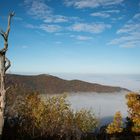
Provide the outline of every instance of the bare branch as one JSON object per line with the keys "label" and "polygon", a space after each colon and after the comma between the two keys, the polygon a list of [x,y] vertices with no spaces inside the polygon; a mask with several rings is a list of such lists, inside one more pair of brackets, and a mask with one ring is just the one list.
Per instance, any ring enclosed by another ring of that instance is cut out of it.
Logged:
{"label": "bare branch", "polygon": [[6,53],[7,49],[7,48],[4,47],[4,48],[0,50],[0,54],[3,55]]}
{"label": "bare branch", "polygon": [[8,37],[10,30],[11,18],[16,14],[13,12],[9,14],[8,21],[7,31],[5,33],[5,38],[9,38]]}
{"label": "bare branch", "polygon": [[8,38],[8,37],[10,30],[11,18],[16,14],[13,12],[11,12],[8,17],[8,24],[6,32],[5,32],[1,29],[0,28],[0,33],[4,39],[5,40],[9,39]]}
{"label": "bare branch", "polygon": [[3,30],[1,29],[0,28],[0,33],[4,39],[4,34],[5,34]]}
{"label": "bare branch", "polygon": [[6,57],[5,56],[5,60],[7,64],[5,67],[5,73],[11,65],[11,64],[10,60]]}
{"label": "bare branch", "polygon": [[6,93],[10,88],[10,86],[6,88]]}
{"label": "bare branch", "polygon": [[1,55],[2,54],[5,54],[8,48],[8,37],[10,30],[11,18],[16,14],[13,12],[9,14],[8,19],[7,31],[5,33],[4,31],[0,29],[0,33],[1,35],[4,39],[4,48],[0,50]]}

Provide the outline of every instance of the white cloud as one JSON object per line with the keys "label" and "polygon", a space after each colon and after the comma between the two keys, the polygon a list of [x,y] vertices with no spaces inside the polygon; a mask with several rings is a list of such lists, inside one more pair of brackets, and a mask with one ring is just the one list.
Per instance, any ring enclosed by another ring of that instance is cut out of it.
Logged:
{"label": "white cloud", "polygon": [[140,13],[136,13],[138,14],[135,14],[134,19],[135,19],[140,21]]}
{"label": "white cloud", "polygon": [[124,43],[131,41],[132,43],[133,40],[138,41],[139,41],[139,35],[137,34],[135,35],[133,35],[129,36],[131,35],[127,36],[122,36],[115,39],[108,43],[110,45],[121,45],[122,43],[122,47]]}
{"label": "white cloud", "polygon": [[80,18],[78,17],[69,17],[61,15],[50,15],[43,21],[46,23],[58,23],[69,22],[73,21],[71,22],[76,21],[80,21]]}
{"label": "white cloud", "polygon": [[57,25],[50,25],[42,24],[42,26],[41,24],[39,28],[47,32],[51,33],[55,32],[59,32],[61,30],[61,26]]}
{"label": "white cloud", "polygon": [[116,17],[111,17],[112,21],[115,22],[123,19],[124,18],[123,14],[122,16]]}
{"label": "white cloud", "polygon": [[27,28],[34,29],[38,28],[38,26],[32,24],[26,23],[28,24],[25,24],[26,29]]}
{"label": "white cloud", "polygon": [[135,47],[140,47],[140,17],[139,19],[140,15],[139,13],[138,13],[134,15],[132,19],[131,19],[120,29],[115,33],[118,35],[119,35],[119,37],[110,41],[108,44],[109,45],[116,45],[118,46],[128,48],[126,47],[130,48]]}
{"label": "white cloud", "polygon": [[140,43],[140,41],[132,40],[129,41],[124,43],[120,45],[120,47],[127,48],[133,48],[139,45]]}
{"label": "white cloud", "polygon": [[95,12],[90,14],[91,16],[103,18],[107,18],[111,16],[111,14],[115,14],[114,13],[116,14],[120,12],[120,10],[107,10],[105,11]]}
{"label": "white cloud", "polygon": [[50,7],[48,6],[46,1],[44,0],[24,0],[24,4],[26,8],[27,13],[37,19],[39,19],[46,23],[56,23],[67,22],[71,20],[73,20],[77,17],[67,17],[63,15],[58,15],[54,14],[54,10]]}
{"label": "white cloud", "polygon": [[78,18],[76,17],[67,17],[62,15],[58,15],[54,14],[54,10],[50,7],[47,5],[47,1],[43,0],[24,0],[24,6],[26,7],[27,13],[33,17],[33,18],[41,20],[42,24],[41,22],[40,25],[27,24],[25,25],[27,28],[34,29],[40,29],[50,33],[58,32],[62,30],[62,27],[61,26],[56,24],[57,23],[67,22],[72,21],[78,20]]}
{"label": "white cloud", "polygon": [[103,12],[110,13],[120,13],[120,10],[107,10],[109,11],[105,11]]}
{"label": "white cloud", "polygon": [[76,39],[81,41],[85,41],[90,40],[93,38],[89,36],[83,36],[79,35],[79,37],[78,35]]}
{"label": "white cloud", "polygon": [[83,8],[93,8],[101,6],[108,6],[120,4],[125,0],[70,0],[72,1],[68,0],[64,0],[64,4],[67,6],[72,6],[76,8],[82,9]]}
{"label": "white cloud", "polygon": [[78,40],[83,41],[91,40],[93,38],[91,36],[87,36],[79,35],[71,35],[69,36]]}
{"label": "white cloud", "polygon": [[110,17],[110,14],[101,12],[94,12],[96,13],[92,13],[91,16],[97,17],[106,18]]}
{"label": "white cloud", "polygon": [[36,18],[44,19],[48,16],[46,15],[50,15],[52,13],[52,9],[43,1],[45,0],[24,0],[24,3],[27,9],[28,14],[34,16]]}
{"label": "white cloud", "polygon": [[48,17],[43,21],[47,23],[53,23],[51,22],[55,23],[68,22],[69,19],[66,17],[61,15],[57,15],[53,16],[52,15]]}
{"label": "white cloud", "polygon": [[62,27],[58,25],[48,24],[50,25],[46,24],[42,24],[37,26],[37,25],[30,24],[26,24],[25,26],[26,28],[35,29],[40,29],[47,32],[52,33],[61,31]]}
{"label": "white cloud", "polygon": [[136,31],[140,28],[140,24],[138,23],[134,24],[128,24],[124,25],[124,27],[117,31],[117,34],[123,34],[121,33],[131,34],[133,32],[138,32]]}
{"label": "white cloud", "polygon": [[111,28],[111,25],[110,24],[100,23],[90,23],[92,24],[84,23],[77,23],[73,24],[70,28],[70,30],[78,32],[83,32],[96,33],[100,33],[104,31],[106,29]]}

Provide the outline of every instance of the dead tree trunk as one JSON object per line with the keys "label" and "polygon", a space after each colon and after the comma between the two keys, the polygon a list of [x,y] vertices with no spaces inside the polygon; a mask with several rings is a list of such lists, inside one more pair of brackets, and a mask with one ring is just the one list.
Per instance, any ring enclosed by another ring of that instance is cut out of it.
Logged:
{"label": "dead tree trunk", "polygon": [[6,53],[8,49],[8,38],[10,30],[11,19],[14,15],[14,13],[10,13],[8,19],[8,24],[6,32],[5,32],[2,30],[0,30],[0,35],[3,37],[4,41],[4,48],[0,50],[0,137],[2,136],[2,132],[4,124],[5,114],[5,110],[6,102],[5,97],[6,99],[6,93],[7,89],[5,87],[5,74],[8,69],[10,66],[11,65],[10,60],[8,60],[7,56],[6,58]]}

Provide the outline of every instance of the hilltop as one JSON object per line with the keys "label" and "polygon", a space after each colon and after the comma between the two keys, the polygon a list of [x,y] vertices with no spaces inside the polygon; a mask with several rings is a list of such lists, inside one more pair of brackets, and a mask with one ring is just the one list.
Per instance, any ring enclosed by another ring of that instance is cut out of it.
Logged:
{"label": "hilltop", "polygon": [[11,92],[18,92],[18,94],[21,94],[31,92],[38,92],[41,94],[54,94],[68,92],[66,93],[77,92],[87,92],[108,93],[124,91],[128,91],[127,89],[119,87],[108,86],[106,85],[102,85],[95,83],[91,83],[83,81],[77,80],[66,80],[50,75],[43,74],[41,75],[22,75],[8,74],[6,77],[6,85],[9,86],[10,86]]}

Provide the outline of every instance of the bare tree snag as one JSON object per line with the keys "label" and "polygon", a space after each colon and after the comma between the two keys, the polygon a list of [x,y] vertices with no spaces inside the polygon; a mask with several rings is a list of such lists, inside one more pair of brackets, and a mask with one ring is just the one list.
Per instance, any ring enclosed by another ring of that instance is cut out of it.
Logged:
{"label": "bare tree snag", "polygon": [[14,15],[14,12],[13,12],[9,14],[8,19],[8,23],[6,32],[4,32],[1,28],[0,31],[0,35],[3,37],[4,41],[4,48],[0,50],[0,136],[2,136],[2,132],[4,124],[5,114],[5,110],[6,102],[5,98],[6,98],[5,80],[5,76],[6,72],[9,68],[11,65],[10,60],[6,57],[6,53],[8,49],[8,38],[10,30],[11,19]]}

